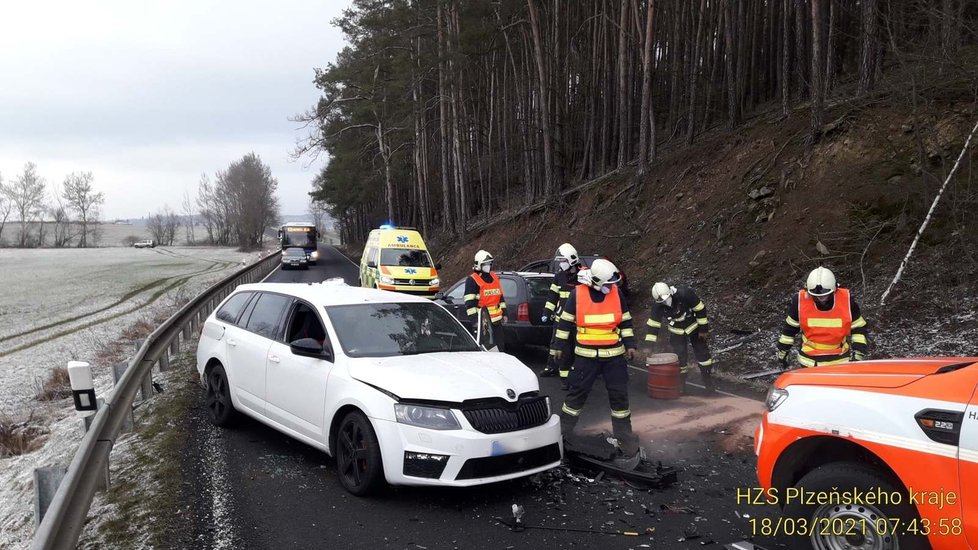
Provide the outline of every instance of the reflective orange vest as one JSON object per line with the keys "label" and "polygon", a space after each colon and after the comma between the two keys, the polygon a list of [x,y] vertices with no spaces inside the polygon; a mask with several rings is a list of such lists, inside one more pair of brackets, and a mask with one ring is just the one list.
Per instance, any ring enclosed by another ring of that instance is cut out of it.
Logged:
{"label": "reflective orange vest", "polygon": [[480,273],[473,273],[471,277],[475,280],[480,289],[478,306],[487,308],[492,322],[495,323],[501,321],[503,315],[503,311],[499,306],[503,298],[503,293],[499,277],[493,273],[489,273],[492,281],[487,283],[483,279]]}
{"label": "reflective orange vest", "polygon": [[622,310],[620,297],[616,287],[605,296],[603,301],[599,303],[592,301],[588,286],[583,284],[576,287],[576,311],[575,315],[577,343],[582,345],[599,346],[613,345],[620,342],[618,327],[622,320]]}
{"label": "reflective orange vest", "polygon": [[802,353],[811,357],[837,355],[843,355],[847,353],[849,348],[846,338],[850,335],[852,322],[852,314],[850,308],[850,295],[848,289],[840,288],[835,291],[833,308],[828,311],[818,310],[814,298],[808,295],[807,291],[803,290],[799,291],[799,320],[802,332]]}

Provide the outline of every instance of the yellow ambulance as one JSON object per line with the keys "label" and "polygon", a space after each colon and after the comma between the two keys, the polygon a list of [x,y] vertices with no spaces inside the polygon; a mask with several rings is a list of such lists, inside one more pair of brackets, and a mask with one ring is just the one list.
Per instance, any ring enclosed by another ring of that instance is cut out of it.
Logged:
{"label": "yellow ambulance", "polygon": [[393,291],[431,298],[440,290],[440,281],[437,271],[441,265],[433,263],[420,233],[413,228],[399,227],[385,225],[370,232],[361,260],[360,271],[360,280],[361,286]]}

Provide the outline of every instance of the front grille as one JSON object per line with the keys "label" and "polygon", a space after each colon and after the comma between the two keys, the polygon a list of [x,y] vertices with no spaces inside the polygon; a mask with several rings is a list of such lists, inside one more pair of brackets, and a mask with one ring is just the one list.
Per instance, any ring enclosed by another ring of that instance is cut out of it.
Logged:
{"label": "front grille", "polygon": [[458,480],[495,477],[533,469],[561,460],[559,445],[554,443],[547,446],[520,452],[497,456],[470,459],[465,462],[456,478]]}
{"label": "front grille", "polygon": [[535,427],[546,423],[549,417],[547,402],[545,397],[531,397],[512,403],[507,403],[499,399],[499,405],[482,406],[475,408],[463,408],[462,412],[468,421],[477,431],[488,434],[511,432]]}
{"label": "front grille", "polygon": [[394,278],[394,285],[414,286],[425,287],[430,286],[430,279],[410,279]]}

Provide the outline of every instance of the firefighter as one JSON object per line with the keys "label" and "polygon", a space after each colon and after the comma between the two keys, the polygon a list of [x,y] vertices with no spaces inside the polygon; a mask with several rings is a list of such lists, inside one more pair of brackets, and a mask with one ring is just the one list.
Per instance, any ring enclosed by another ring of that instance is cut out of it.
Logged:
{"label": "firefighter", "polygon": [[608,394],[614,436],[623,455],[617,461],[621,467],[634,468],[640,460],[640,450],[637,438],[632,431],[627,385],[628,381],[626,358],[633,359],[636,351],[631,317],[626,301],[615,284],[621,279],[617,269],[610,261],[599,259],[594,261],[585,279],[568,297],[560,314],[556,335],[558,346],[555,357],[559,362],[564,354],[574,354],[574,366],[569,377],[569,390],[561,409],[561,427],[565,437],[571,436],[593,385],[598,376],[603,377]]}
{"label": "firefighter", "polygon": [[777,356],[782,369],[787,369],[789,353],[794,344],[796,335],[801,331],[802,343],[797,362],[804,367],[811,367],[836,364],[864,359],[868,348],[866,320],[861,316],[860,309],[848,289],[839,287],[833,273],[828,268],[818,267],[809,274],[805,287],[792,297],[788,305],[785,321],[777,346]]}
{"label": "firefighter", "polygon": [[467,315],[474,320],[481,308],[486,308],[490,317],[493,333],[493,340],[500,352],[504,351],[505,346],[502,327],[506,305],[499,276],[492,271],[493,256],[485,250],[480,250],[475,254],[472,275],[466,280],[464,294]]}
{"label": "firefighter", "polygon": [[715,394],[715,386],[711,375],[714,362],[707,344],[709,325],[705,305],[692,288],[685,286],[674,287],[662,282],[656,282],[652,289],[653,304],[647,325],[650,329],[645,338],[647,342],[657,343],[659,331],[665,322],[670,335],[670,347],[679,356],[681,378],[684,390],[688,368],[688,355],[687,340],[692,348],[707,394]]}
{"label": "firefighter", "polygon": [[[551,286],[542,321],[546,322],[552,319],[554,323],[554,334],[556,334],[556,325],[564,304],[579,283],[578,276],[581,266],[580,259],[575,248],[570,243],[563,243],[557,250],[555,257],[558,269],[554,277],[554,282]],[[558,348],[556,338],[552,337],[550,352],[547,365],[539,375],[544,376],[553,376],[559,373],[562,390],[568,390],[568,379],[573,361],[573,354],[565,354],[559,362],[554,358]]]}

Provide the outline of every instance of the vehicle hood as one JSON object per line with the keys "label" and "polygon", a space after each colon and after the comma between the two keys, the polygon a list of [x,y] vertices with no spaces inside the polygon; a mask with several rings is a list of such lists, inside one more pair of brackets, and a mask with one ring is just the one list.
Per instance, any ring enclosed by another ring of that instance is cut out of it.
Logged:
{"label": "vehicle hood", "polygon": [[938,373],[942,368],[957,365],[968,365],[978,362],[978,358],[951,357],[949,358],[916,358],[866,361],[830,366],[797,369],[781,375],[775,383],[777,387],[784,388],[794,385],[804,385],[877,388],[896,388],[908,385],[930,375]]}
{"label": "vehicle hood", "polygon": [[512,390],[517,397],[523,393],[540,390],[536,374],[516,358],[504,353],[484,352],[441,352],[415,355],[378,358],[352,358],[349,370],[351,377],[394,394],[403,399],[430,400],[459,403],[465,400],[498,397],[511,401],[517,400],[507,396],[507,390]]}
{"label": "vehicle hood", "polygon": [[393,277],[410,279],[411,278],[432,278],[437,276],[436,269],[429,267],[415,267],[393,266],[381,266],[380,271],[384,274],[389,275]]}

